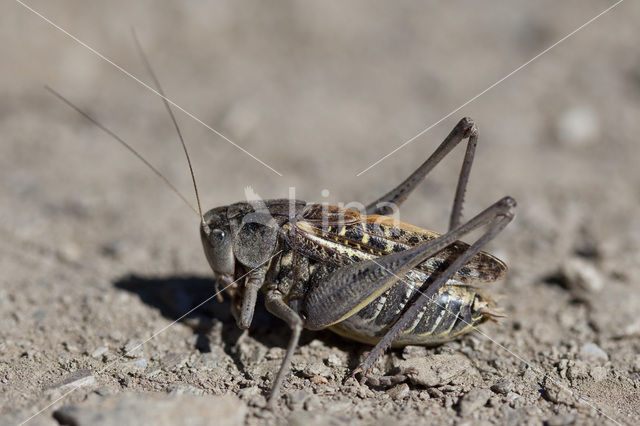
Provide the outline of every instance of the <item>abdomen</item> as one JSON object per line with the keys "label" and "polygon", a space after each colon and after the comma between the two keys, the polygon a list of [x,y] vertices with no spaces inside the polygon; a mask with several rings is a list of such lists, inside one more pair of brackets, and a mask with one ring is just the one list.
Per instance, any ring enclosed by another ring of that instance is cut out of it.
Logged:
{"label": "abdomen", "polygon": [[[445,285],[426,305],[394,342],[392,346],[415,345],[427,345],[443,343],[471,330],[494,316],[491,310],[492,301],[481,295],[474,288],[457,285]],[[399,282],[389,290],[345,320],[330,327],[332,331],[347,338],[369,344],[376,344],[401,316],[417,296],[416,289],[407,283]]]}

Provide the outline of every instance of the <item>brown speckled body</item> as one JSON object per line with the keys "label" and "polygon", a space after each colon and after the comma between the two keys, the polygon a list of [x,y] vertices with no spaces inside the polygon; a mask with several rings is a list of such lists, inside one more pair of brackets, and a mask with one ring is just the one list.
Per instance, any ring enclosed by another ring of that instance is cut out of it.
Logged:
{"label": "brown speckled body", "polygon": [[[315,302],[309,299],[310,289],[317,285],[337,268],[351,263],[372,259],[392,253],[402,251],[438,237],[437,233],[377,215],[362,216],[353,210],[347,210],[332,206],[312,205],[307,207],[300,218],[283,224],[282,253],[272,260],[263,289],[267,291],[274,290],[283,294],[285,301],[304,318],[306,307]],[[490,254],[479,252],[438,291],[432,303],[427,304],[413,321],[394,342],[394,346],[413,344],[435,344],[445,342],[471,330],[495,315],[492,301],[478,285],[500,279],[506,271],[504,263]],[[416,297],[430,285],[430,278],[435,272],[444,270],[450,263],[449,259],[455,258],[468,246],[464,243],[458,242],[418,265],[390,288],[358,304],[339,320],[330,325],[329,329],[347,338],[374,345],[397,320]]]}

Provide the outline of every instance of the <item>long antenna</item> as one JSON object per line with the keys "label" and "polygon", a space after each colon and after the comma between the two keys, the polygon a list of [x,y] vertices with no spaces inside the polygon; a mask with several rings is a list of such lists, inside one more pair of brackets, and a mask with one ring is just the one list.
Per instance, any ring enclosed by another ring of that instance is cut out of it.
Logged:
{"label": "long antenna", "polygon": [[181,193],[163,174],[132,147],[119,136],[111,130],[74,104],[69,100],[49,86],[45,85],[45,89],[95,125],[116,140],[133,154],[149,168],[178,196],[184,201],[187,206],[197,214],[199,213],[193,206]]}
{"label": "long antenna", "polygon": [[193,184],[198,207],[198,211],[201,219],[202,225],[206,227],[206,223],[203,216],[199,194],[194,172],[190,158],[182,133],[169,103],[167,102],[166,97],[159,80],[154,72],[146,55],[141,45],[134,29],[132,27],[132,34],[138,51],[147,69],[153,80],[157,90],[161,95],[162,100],[170,116],[177,133],[185,154],[188,164]]}

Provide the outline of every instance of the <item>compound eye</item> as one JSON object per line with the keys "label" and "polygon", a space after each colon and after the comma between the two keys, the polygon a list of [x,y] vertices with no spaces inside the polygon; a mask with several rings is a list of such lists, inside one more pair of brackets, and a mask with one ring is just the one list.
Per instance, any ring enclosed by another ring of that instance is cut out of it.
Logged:
{"label": "compound eye", "polygon": [[226,232],[220,229],[213,229],[211,232],[210,237],[212,241],[216,242],[220,242],[224,240],[226,236]]}

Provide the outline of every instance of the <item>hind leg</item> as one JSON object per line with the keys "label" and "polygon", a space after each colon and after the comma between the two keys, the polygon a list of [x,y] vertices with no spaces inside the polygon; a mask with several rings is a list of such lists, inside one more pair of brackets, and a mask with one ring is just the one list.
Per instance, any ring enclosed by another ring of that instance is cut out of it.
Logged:
{"label": "hind leg", "polygon": [[478,137],[478,131],[472,119],[466,117],[461,120],[429,158],[403,182],[383,196],[368,205],[366,209],[366,214],[374,214],[387,215],[393,211],[393,206],[399,206],[442,159],[463,140],[468,138],[467,147],[458,182],[450,219],[449,231],[456,228],[460,221],[463,201],[474,156]]}
{"label": "hind leg", "polygon": [[[353,375],[362,374],[363,381],[375,363],[391,345],[396,338],[409,324],[424,307],[428,303],[433,303],[431,299],[436,293],[453,275],[459,269],[481,250],[481,248],[494,238],[514,217],[515,200],[506,196],[469,221],[429,243],[425,243],[425,246],[441,239],[454,235],[457,240],[459,235],[464,235],[482,226],[487,226],[486,231],[470,246],[455,259],[441,274],[437,275],[426,291],[421,293],[417,299],[403,314],[376,345],[363,362],[354,370]],[[384,268],[379,273],[386,271],[393,274],[390,268]],[[381,262],[388,255],[373,261]],[[419,246],[408,251],[416,250]]]}

